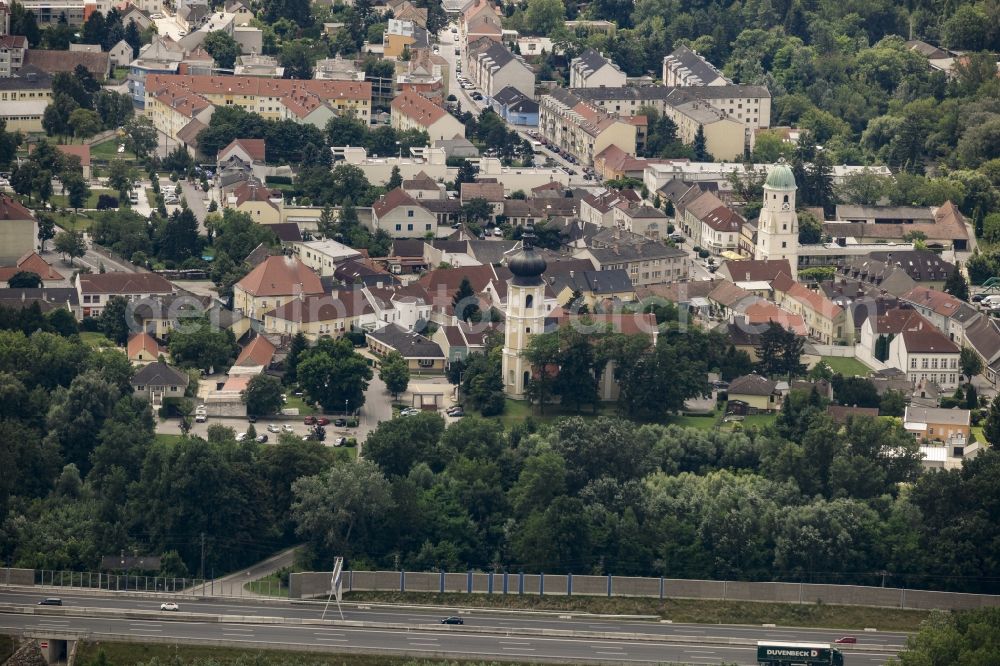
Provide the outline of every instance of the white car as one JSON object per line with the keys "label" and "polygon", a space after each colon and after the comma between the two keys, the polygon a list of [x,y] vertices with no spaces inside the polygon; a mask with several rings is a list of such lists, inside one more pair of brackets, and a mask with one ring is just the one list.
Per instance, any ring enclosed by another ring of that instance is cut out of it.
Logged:
{"label": "white car", "polygon": [[237,434],[235,438],[237,442],[242,442],[246,440],[247,438],[247,434],[246,432],[242,432]]}
{"label": "white car", "polygon": [[165,602],[160,605],[160,611],[179,611],[179,605],[174,602]]}
{"label": "white car", "polygon": [[271,433],[279,433],[281,429],[277,426],[273,424],[269,424],[267,427],[267,431]]}
{"label": "white car", "polygon": [[294,433],[294,428],[290,425],[286,424],[281,427],[281,431],[284,433]]}
{"label": "white car", "polygon": [[195,422],[198,423],[203,423],[207,422],[207,414],[201,413],[200,413],[195,416]]}

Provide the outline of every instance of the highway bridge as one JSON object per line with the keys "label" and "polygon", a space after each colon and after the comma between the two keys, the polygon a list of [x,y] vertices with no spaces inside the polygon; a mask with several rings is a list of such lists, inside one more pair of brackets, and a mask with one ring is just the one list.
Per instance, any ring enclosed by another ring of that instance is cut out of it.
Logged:
{"label": "highway bridge", "polygon": [[[25,635],[55,643],[76,638],[110,641],[216,645],[222,646],[348,653],[354,652],[492,660],[615,664],[658,663],[713,664],[720,663],[755,664],[755,641],[831,643],[843,635],[857,636],[858,644],[845,646],[846,665],[857,666],[883,663],[904,647],[907,633],[733,625],[675,624],[631,617],[357,604],[346,605],[343,622],[334,610],[321,620],[323,603],[227,599],[178,599],[179,612],[159,611],[163,595],[18,590],[5,590],[0,596],[0,633]],[[60,596],[63,607],[37,606],[44,596]],[[440,625],[440,620],[449,614],[463,617],[464,626]]]}

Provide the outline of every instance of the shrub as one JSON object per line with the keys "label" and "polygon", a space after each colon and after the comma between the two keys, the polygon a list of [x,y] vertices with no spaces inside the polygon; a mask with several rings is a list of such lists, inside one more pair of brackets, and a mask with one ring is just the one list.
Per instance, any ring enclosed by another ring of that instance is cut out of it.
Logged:
{"label": "shrub", "polygon": [[106,194],[99,195],[96,208],[99,210],[116,209],[119,207],[119,201],[117,197]]}

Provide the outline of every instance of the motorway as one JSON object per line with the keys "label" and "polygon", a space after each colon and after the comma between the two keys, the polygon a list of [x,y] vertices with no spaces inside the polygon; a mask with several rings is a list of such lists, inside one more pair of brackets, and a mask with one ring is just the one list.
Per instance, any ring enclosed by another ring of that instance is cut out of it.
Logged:
{"label": "motorway", "polygon": [[[708,639],[734,639],[829,643],[844,635],[856,635],[862,645],[844,654],[848,665],[881,664],[897,649],[905,643],[907,634],[820,629],[780,628],[727,625],[666,624],[649,621],[588,616],[571,619],[534,614],[379,606],[351,605],[343,611],[347,621],[405,625],[409,627],[366,628],[339,625],[315,626],[175,621],[160,618],[138,619],[0,614],[0,630],[30,631],[57,630],[123,634],[189,641],[232,640],[250,644],[277,643],[293,645],[329,644],[334,651],[370,648],[409,653],[460,654],[477,658],[520,657],[527,659],[614,662],[755,663],[752,647],[723,645]],[[182,613],[319,620],[324,604],[317,602],[267,602],[235,599],[179,600]],[[158,611],[161,599],[87,595],[60,594],[66,608],[92,608]],[[37,592],[8,592],[1,597],[4,603],[34,605],[41,597],[58,593],[49,590]],[[604,634],[602,638],[567,636],[537,636],[522,633],[545,629],[563,632],[591,632]],[[460,613],[466,626],[442,628],[437,622],[446,615]],[[684,643],[629,640],[628,634],[662,636]],[[504,630],[503,634],[475,634],[469,630],[488,627]],[[865,646],[879,647],[884,651],[865,652]],[[606,634],[623,634],[620,639]],[[335,609],[327,617],[336,617]]]}

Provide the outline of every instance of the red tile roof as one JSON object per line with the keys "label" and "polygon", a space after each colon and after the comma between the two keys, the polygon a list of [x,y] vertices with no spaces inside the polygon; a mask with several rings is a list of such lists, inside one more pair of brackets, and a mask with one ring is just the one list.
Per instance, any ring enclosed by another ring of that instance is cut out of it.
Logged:
{"label": "red tile roof", "polygon": [[109,273],[86,274],[79,274],[80,290],[82,294],[105,294],[128,295],[155,294],[168,294],[174,291],[173,285],[158,274],[152,273],[142,273],[108,272]]}
{"label": "red tile roof", "polygon": [[128,340],[127,345],[127,355],[130,359],[136,357],[141,351],[145,351],[156,358],[164,351],[152,336],[145,332],[140,332],[132,335]]}
{"label": "red tile roof", "polygon": [[318,276],[296,258],[282,255],[269,257],[235,285],[255,297],[303,294],[322,294],[324,290]]}
{"label": "red tile roof", "polygon": [[268,367],[270,364],[276,351],[276,347],[263,335],[258,335],[244,347],[236,360],[235,365],[240,366],[259,366]]}
{"label": "red tile roof", "polygon": [[376,218],[381,218],[399,206],[404,205],[419,206],[418,202],[409,195],[401,187],[395,189],[384,195],[372,205]]}
{"label": "red tile roof", "polygon": [[225,147],[219,151],[219,157],[238,147],[242,148],[253,161],[265,162],[266,144],[264,139],[259,139],[237,138],[232,141]]}
{"label": "red tile roof", "polygon": [[19,272],[25,271],[34,273],[40,276],[43,281],[57,281],[65,279],[64,276],[55,270],[43,259],[34,251],[25,254],[17,261],[15,266],[0,267],[0,282],[8,280]]}
{"label": "red tile roof", "polygon": [[5,194],[0,194],[0,220],[33,220],[34,216],[30,211],[16,200]]}
{"label": "red tile roof", "polygon": [[427,128],[445,116],[448,112],[443,108],[435,104],[418,93],[411,91],[406,91],[394,98],[391,104],[392,112],[407,116],[415,123]]}

